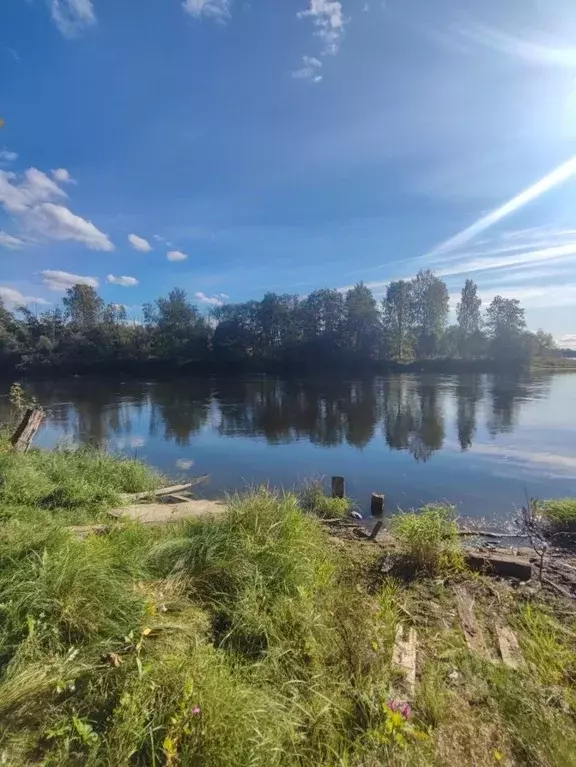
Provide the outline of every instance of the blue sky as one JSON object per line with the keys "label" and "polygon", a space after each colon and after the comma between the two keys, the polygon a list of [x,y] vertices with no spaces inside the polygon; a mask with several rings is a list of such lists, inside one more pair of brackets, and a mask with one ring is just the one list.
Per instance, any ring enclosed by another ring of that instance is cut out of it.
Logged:
{"label": "blue sky", "polygon": [[0,15],[0,249],[0,295],[6,303],[58,303],[64,289],[80,277],[137,317],[142,303],[181,285],[205,309],[223,300],[241,301],[271,291],[305,294],[319,287],[343,288],[363,279],[381,296],[389,279],[413,276],[420,267],[433,268],[445,278],[455,299],[466,277],[474,277],[486,302],[496,294],[521,298],[532,328],[541,326],[576,346],[576,160],[576,76],[576,6],[563,0],[473,0],[465,5],[457,0],[246,0],[2,0]]}

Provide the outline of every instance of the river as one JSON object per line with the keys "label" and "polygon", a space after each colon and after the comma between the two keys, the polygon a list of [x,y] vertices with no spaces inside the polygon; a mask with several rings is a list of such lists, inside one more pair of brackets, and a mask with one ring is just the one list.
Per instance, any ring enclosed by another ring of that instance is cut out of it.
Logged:
{"label": "river", "polygon": [[[61,442],[90,443],[141,458],[175,479],[210,474],[199,494],[209,498],[259,482],[289,488],[315,476],[344,475],[348,492],[365,511],[372,491],[385,493],[389,511],[439,500],[451,500],[462,515],[486,519],[490,524],[509,521],[526,496],[542,498],[576,495],[576,373],[540,373],[532,376],[488,375],[447,376],[400,374],[370,378],[330,377],[287,378],[259,376],[197,377],[155,381],[100,378],[78,378],[26,382],[26,390],[50,411],[36,444],[50,448]],[[0,397],[0,419],[8,405],[6,396]]]}

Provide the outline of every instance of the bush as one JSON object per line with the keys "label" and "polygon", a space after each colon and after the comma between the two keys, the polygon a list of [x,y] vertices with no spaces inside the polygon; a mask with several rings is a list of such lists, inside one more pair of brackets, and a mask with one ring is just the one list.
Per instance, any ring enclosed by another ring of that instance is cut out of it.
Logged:
{"label": "bush", "polygon": [[304,486],[299,496],[301,507],[306,511],[323,519],[342,519],[348,516],[354,508],[353,502],[348,498],[339,499],[329,497],[325,492],[321,480],[312,480]]}
{"label": "bush", "polygon": [[538,505],[537,509],[538,515],[555,528],[559,530],[571,530],[576,529],[576,498],[564,498],[562,499],[553,499],[544,501]]}
{"label": "bush", "polygon": [[453,506],[442,504],[430,504],[418,511],[402,513],[393,518],[391,522],[391,531],[400,543],[404,552],[417,571],[422,571],[433,574],[452,569],[460,569],[463,565],[462,547],[458,532],[455,510]]}

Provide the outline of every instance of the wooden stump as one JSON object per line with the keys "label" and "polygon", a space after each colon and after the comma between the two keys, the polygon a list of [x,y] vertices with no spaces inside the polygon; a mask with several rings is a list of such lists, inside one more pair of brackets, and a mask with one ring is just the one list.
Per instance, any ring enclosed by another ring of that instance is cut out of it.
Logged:
{"label": "wooden stump", "polygon": [[10,441],[13,447],[16,452],[26,452],[29,448],[32,441],[41,424],[44,417],[44,412],[42,408],[28,408],[22,420],[11,437]]}
{"label": "wooden stump", "polygon": [[333,476],[331,479],[332,498],[344,498],[345,494],[345,481],[344,477],[337,476]]}
{"label": "wooden stump", "polygon": [[381,516],[384,512],[385,496],[381,494],[376,493],[372,493],[371,498],[371,512],[372,516]]}

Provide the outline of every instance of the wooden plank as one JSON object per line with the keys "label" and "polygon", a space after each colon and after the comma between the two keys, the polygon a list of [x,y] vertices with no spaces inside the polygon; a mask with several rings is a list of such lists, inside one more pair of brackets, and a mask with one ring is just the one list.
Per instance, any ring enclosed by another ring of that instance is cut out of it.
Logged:
{"label": "wooden plank", "polygon": [[521,667],[524,661],[520,647],[516,636],[512,630],[506,625],[500,624],[496,626],[496,631],[498,639],[500,653],[503,663],[508,667],[515,670]]}
{"label": "wooden plank", "polygon": [[130,519],[146,524],[161,524],[191,517],[198,517],[213,514],[219,514],[225,511],[226,505],[215,501],[199,500],[191,500],[186,502],[171,504],[161,503],[137,504],[108,512],[112,517]]}
{"label": "wooden plank", "polygon": [[403,674],[405,682],[405,691],[411,701],[414,699],[416,683],[416,658],[417,636],[416,631],[413,627],[409,627],[399,624],[396,630],[396,635],[392,658],[392,665]]}
{"label": "wooden plank", "polygon": [[177,493],[190,489],[194,484],[192,481],[187,483],[171,486],[148,491],[129,494],[125,496],[132,501],[135,501],[145,499],[151,497],[159,497],[172,494]]}
{"label": "wooden plank", "polygon": [[477,623],[474,607],[474,600],[462,584],[453,587],[458,613],[468,648],[471,652],[482,656],[488,658],[489,656],[483,632],[481,626]]}
{"label": "wooden plank", "polygon": [[532,566],[529,560],[523,557],[519,557],[496,554],[486,554],[474,551],[465,553],[465,559],[467,564],[471,569],[488,574],[492,574],[507,577],[513,577],[526,582],[532,578]]}
{"label": "wooden plank", "polygon": [[16,452],[27,452],[35,435],[40,427],[44,416],[44,412],[42,408],[28,408],[20,423],[11,437],[10,440],[13,447]]}

